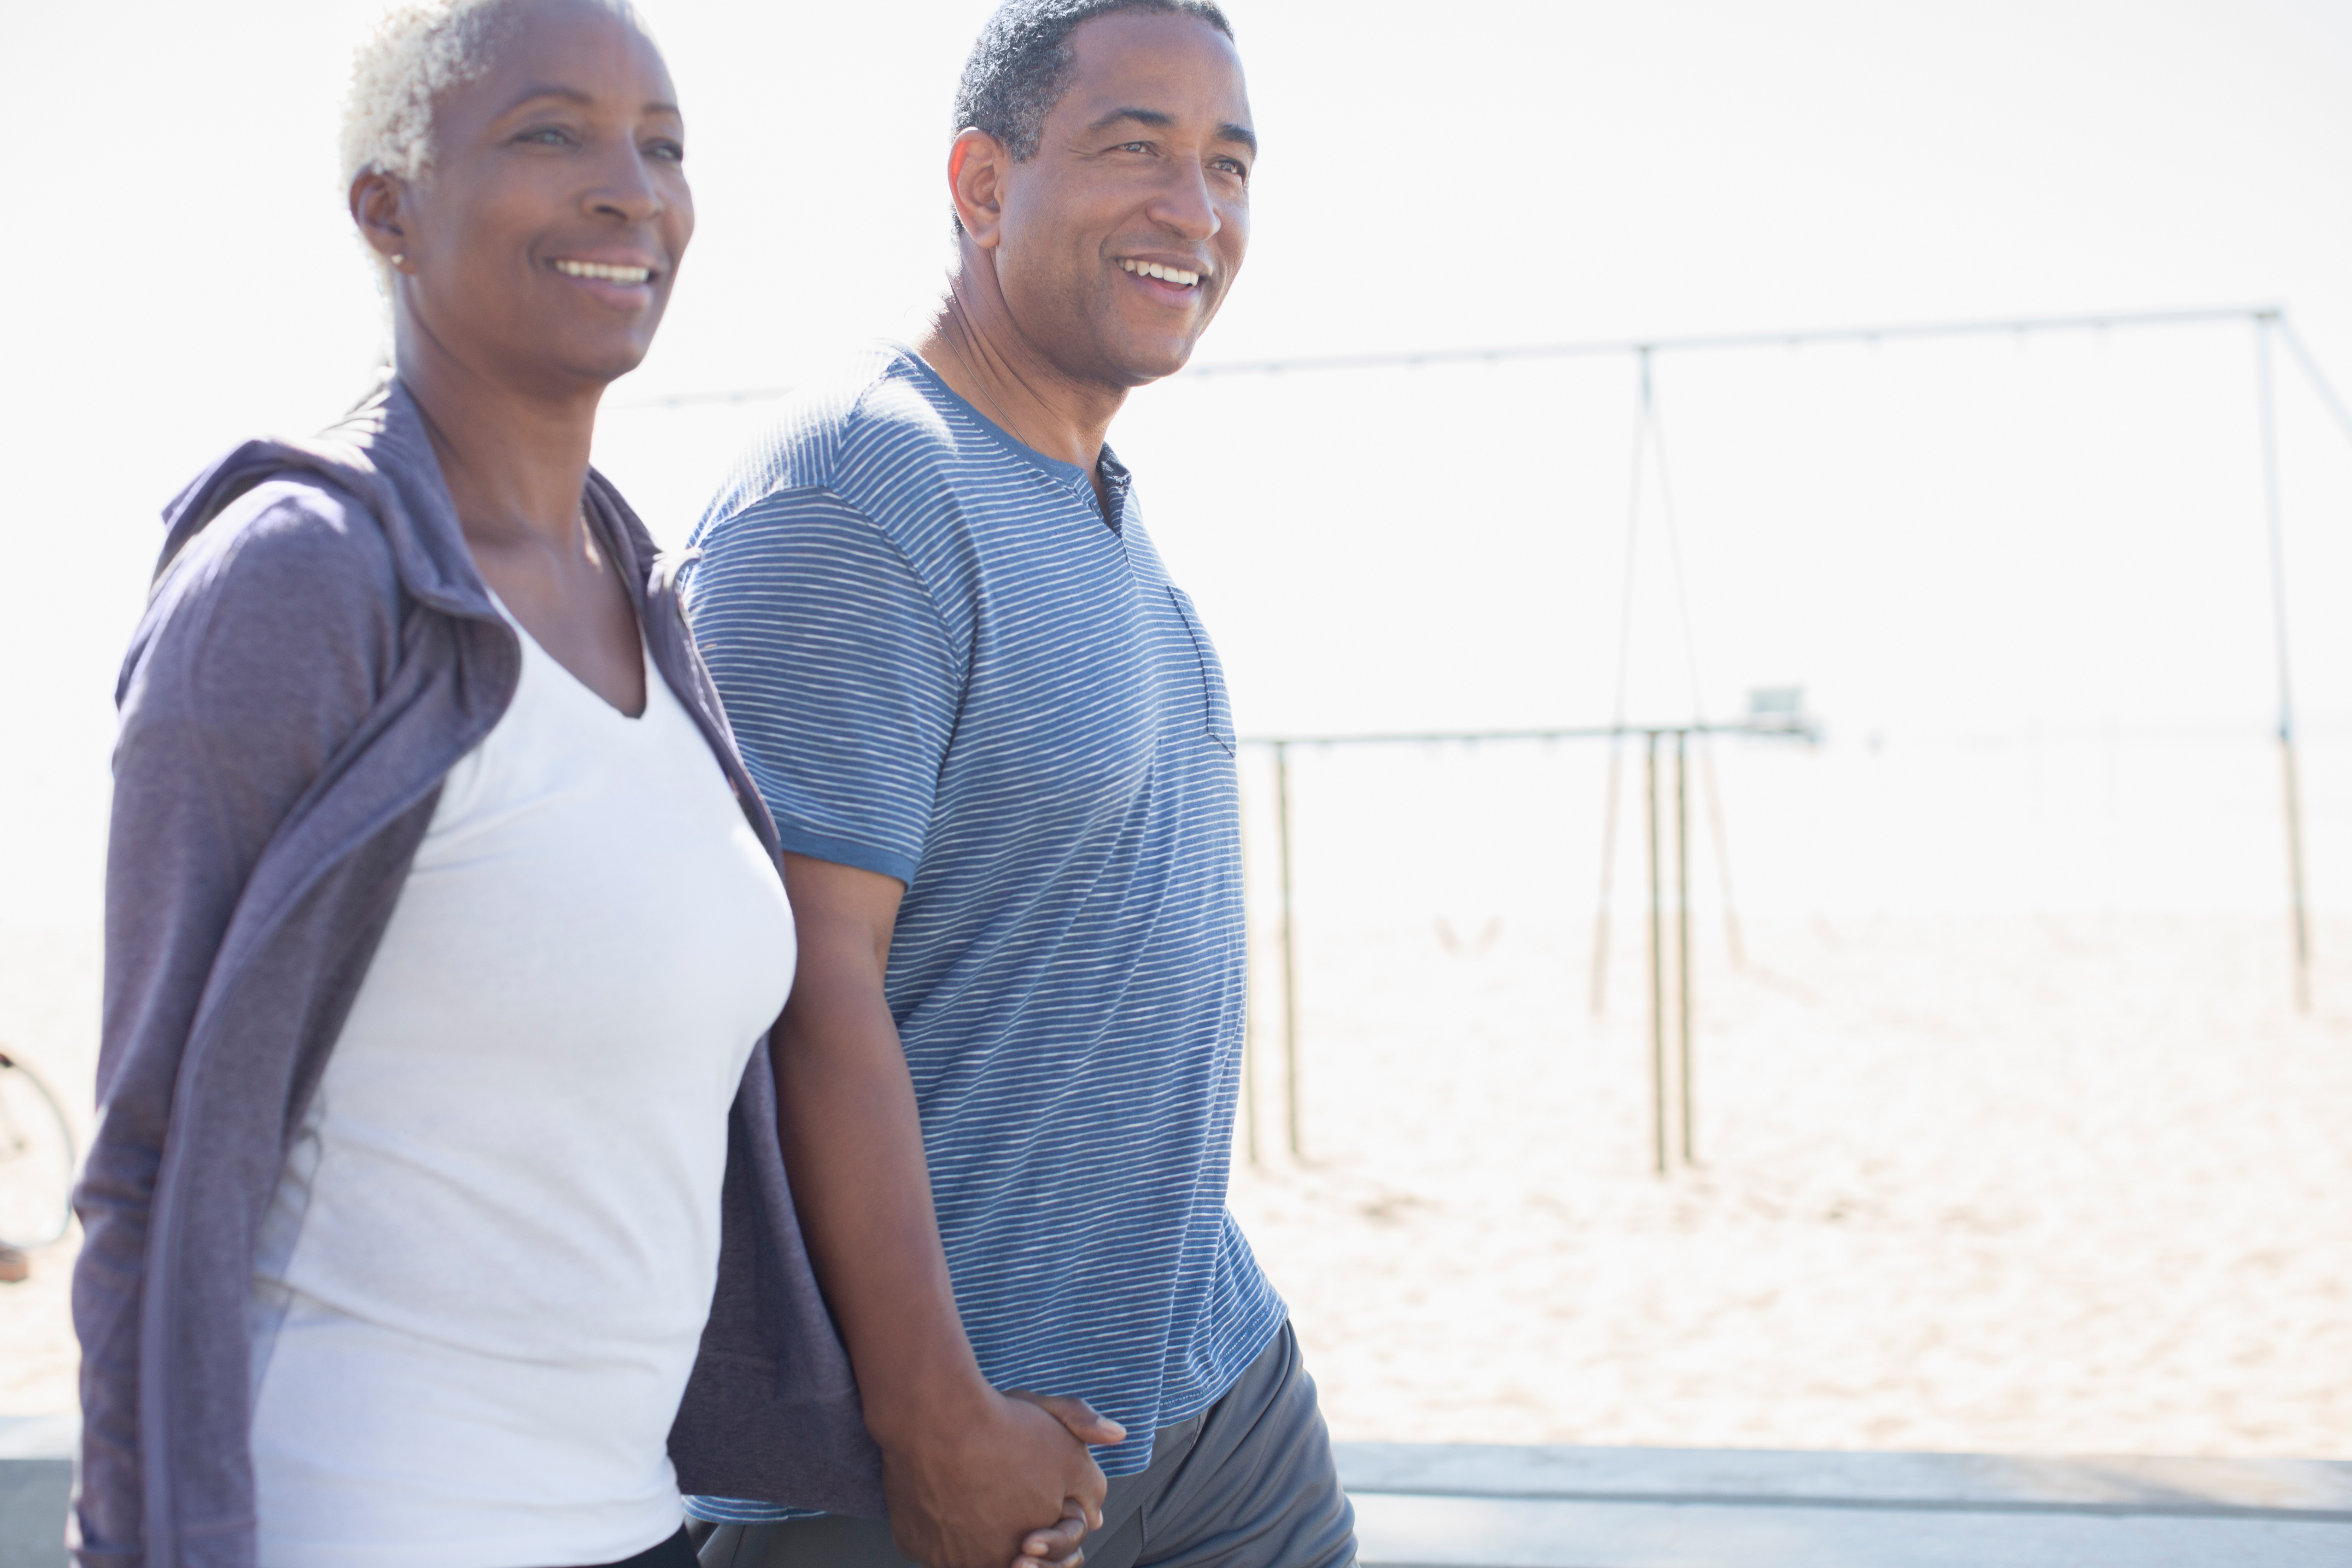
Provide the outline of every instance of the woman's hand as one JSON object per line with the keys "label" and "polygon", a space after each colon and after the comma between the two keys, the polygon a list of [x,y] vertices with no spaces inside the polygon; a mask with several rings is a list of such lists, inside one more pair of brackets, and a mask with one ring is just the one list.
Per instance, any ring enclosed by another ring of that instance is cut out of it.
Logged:
{"label": "woman's hand", "polygon": [[1050,1530],[1034,1531],[1023,1541],[1022,1555],[1015,1559],[1012,1568],[1083,1568],[1084,1555],[1081,1547],[1089,1528],[1086,1516],[1073,1511]]}

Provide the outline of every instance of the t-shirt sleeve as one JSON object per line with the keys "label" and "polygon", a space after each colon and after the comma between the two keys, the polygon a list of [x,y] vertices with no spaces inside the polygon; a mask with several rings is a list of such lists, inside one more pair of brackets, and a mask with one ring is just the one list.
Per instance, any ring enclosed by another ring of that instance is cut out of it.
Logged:
{"label": "t-shirt sleeve", "polygon": [[713,520],[699,532],[700,555],[681,576],[692,627],[752,778],[763,795],[786,851],[877,872],[911,884],[922,856],[945,754],[962,698],[963,669],[929,590],[881,528],[828,489],[806,489],[771,494],[740,511]]}

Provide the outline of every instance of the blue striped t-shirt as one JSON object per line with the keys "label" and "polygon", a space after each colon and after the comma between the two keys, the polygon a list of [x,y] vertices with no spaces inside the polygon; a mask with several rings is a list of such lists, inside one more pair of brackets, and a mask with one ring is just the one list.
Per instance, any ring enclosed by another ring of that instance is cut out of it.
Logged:
{"label": "blue striped t-shirt", "polygon": [[684,583],[693,626],[745,757],[789,851],[879,872],[907,884],[887,963],[887,994],[914,1079],[938,1217],[959,1308],[982,1371],[995,1386],[1080,1395],[1125,1426],[1129,1440],[1097,1456],[1110,1476],[1144,1469],[1155,1430],[1206,1409],[1274,1338],[1286,1314],[1224,1205],[1242,1039],[1245,967],[1234,737],[1220,664],[1190,600],[1170,580],[1143,525],[1126,471],[1107,450],[1108,522],[1086,471],[1024,447],[948,388],[914,353],[895,349],[831,392],[802,395],[705,513]]}

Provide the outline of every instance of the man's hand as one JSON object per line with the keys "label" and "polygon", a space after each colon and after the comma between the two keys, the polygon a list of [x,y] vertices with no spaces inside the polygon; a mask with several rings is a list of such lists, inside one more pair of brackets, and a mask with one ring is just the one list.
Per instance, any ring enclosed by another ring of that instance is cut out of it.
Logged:
{"label": "man's hand", "polygon": [[[1032,1531],[1023,1542],[1021,1554],[1012,1568],[1080,1568],[1084,1562],[1083,1542],[1089,1530],[1101,1528],[1104,1521],[1099,1503],[1089,1509],[1075,1499],[1066,1501],[1064,1518],[1051,1529]],[[1069,1432],[1083,1444],[1110,1446],[1125,1440],[1124,1426],[1100,1415],[1083,1400],[1066,1396],[1041,1395],[1024,1391],[1014,1391],[1012,1397],[1034,1403],[1055,1416]]]}
{"label": "man's hand", "polygon": [[942,1400],[904,1426],[887,1423],[879,1436],[894,1542],[902,1555],[932,1568],[1079,1568],[1083,1536],[1099,1524],[1106,1482],[1087,1445],[1122,1441],[1125,1431],[1076,1399],[987,1392],[977,1408],[952,1409]]}
{"label": "man's hand", "polygon": [[1086,1446],[1123,1441],[1123,1430],[1076,1398],[1003,1394],[987,1384],[962,1328],[936,1223],[915,1093],[883,985],[902,886],[877,873],[788,853],[783,870],[798,928],[798,975],[772,1045],[777,1069],[783,1152],[811,1258],[852,1358],[867,1426],[883,1452],[885,1489],[898,1549],[926,1568],[1076,1568],[1083,1534],[1099,1522],[1106,1481]]}

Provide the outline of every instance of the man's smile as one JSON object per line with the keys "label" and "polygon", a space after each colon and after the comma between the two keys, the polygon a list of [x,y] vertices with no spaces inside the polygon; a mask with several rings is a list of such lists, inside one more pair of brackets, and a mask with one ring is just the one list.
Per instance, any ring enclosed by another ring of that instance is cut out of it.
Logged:
{"label": "man's smile", "polygon": [[1124,258],[1118,263],[1124,271],[1143,280],[1164,297],[1182,298],[1198,290],[1207,274],[1202,271],[1186,268],[1174,264],[1133,258]]}

